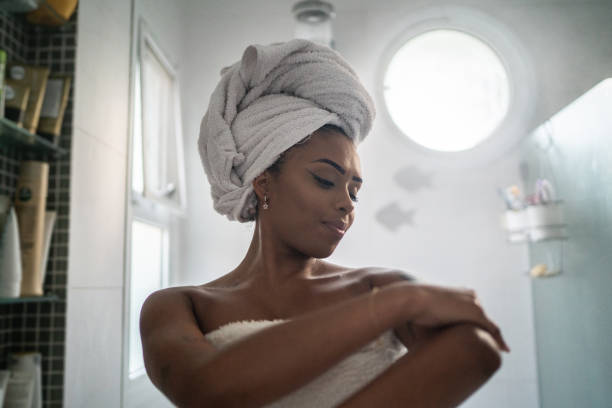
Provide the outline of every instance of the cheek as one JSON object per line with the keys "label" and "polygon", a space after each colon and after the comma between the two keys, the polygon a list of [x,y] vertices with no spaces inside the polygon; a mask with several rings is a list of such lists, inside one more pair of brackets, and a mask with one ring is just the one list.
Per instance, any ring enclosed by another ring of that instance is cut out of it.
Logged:
{"label": "cheek", "polygon": [[277,230],[287,241],[292,243],[297,246],[305,245],[309,242],[319,240],[322,233],[324,233],[322,221],[329,217],[329,210],[327,200],[329,196],[325,190],[305,180],[301,180],[290,183],[285,183],[280,190],[276,190],[279,192],[277,201],[280,208],[275,221]]}
{"label": "cheek", "polygon": [[325,190],[313,185],[302,185],[297,187],[285,188],[279,198],[279,204],[282,208],[275,220],[277,231],[290,246],[305,254],[319,258],[329,257],[339,242],[328,232],[322,221],[329,217],[329,196]]}
{"label": "cheek", "polygon": [[325,197],[324,190],[308,184],[304,182],[303,184],[294,186],[287,190],[285,198],[287,209],[292,212],[292,217],[302,223],[310,224],[322,218]]}

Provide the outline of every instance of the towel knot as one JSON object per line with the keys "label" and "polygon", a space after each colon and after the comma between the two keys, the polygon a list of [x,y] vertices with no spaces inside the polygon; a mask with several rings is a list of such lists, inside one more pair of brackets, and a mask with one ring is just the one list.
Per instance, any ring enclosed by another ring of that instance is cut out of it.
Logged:
{"label": "towel knot", "polygon": [[242,153],[238,153],[233,156],[233,165],[234,167],[239,166],[244,163],[244,162],[246,158],[244,154]]}

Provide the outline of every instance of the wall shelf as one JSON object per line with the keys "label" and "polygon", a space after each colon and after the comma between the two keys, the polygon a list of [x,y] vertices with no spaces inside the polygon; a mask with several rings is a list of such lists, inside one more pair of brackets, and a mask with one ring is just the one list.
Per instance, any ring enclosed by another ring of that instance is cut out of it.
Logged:
{"label": "wall shelf", "polygon": [[13,298],[0,298],[0,304],[9,304],[21,303],[44,302],[54,302],[60,300],[58,296],[52,293],[48,293],[42,296],[33,296]]}
{"label": "wall shelf", "polygon": [[[56,222],[49,252],[43,296],[26,296],[15,298],[0,298],[0,369],[6,369],[9,364],[9,354],[16,351],[40,352],[42,358],[41,371],[42,405],[52,407],[70,405],[70,401],[64,401],[66,314],[67,299],[66,295],[67,263],[64,258],[70,241],[69,235],[71,176],[71,160],[73,100],[75,85],[73,80],[62,124],[62,131],[59,138],[48,138],[21,128],[8,118],[0,118],[0,191],[4,194],[14,197],[20,170],[20,162],[26,160],[44,161],[50,164],[46,208],[55,209],[64,216],[63,223]],[[54,29],[29,25],[22,14],[14,14],[0,11],[0,46],[6,53],[6,64],[17,63],[50,68],[50,75],[56,74],[74,77],[77,51],[77,13],[73,14],[69,23]]]}
{"label": "wall shelf", "polygon": [[14,146],[20,149],[48,153],[53,153],[59,156],[64,155],[67,151],[38,135],[33,134],[18,126],[12,121],[5,118],[0,118],[0,146]]}
{"label": "wall shelf", "polygon": [[562,271],[563,257],[563,245],[568,238],[563,208],[565,204],[560,200],[544,204],[532,205],[520,210],[506,210],[502,217],[502,226],[506,230],[508,242],[512,244],[526,243],[531,254],[532,267],[525,274],[533,278],[551,277],[559,275]]}

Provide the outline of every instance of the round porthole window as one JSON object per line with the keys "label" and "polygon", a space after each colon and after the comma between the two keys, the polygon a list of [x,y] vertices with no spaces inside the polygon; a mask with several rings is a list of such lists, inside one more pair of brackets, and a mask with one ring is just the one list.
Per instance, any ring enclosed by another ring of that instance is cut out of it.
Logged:
{"label": "round porthole window", "polygon": [[493,49],[476,37],[459,30],[449,29],[433,29],[412,37],[401,46],[390,59],[383,80],[384,101],[391,119],[405,136],[422,146],[435,151],[456,152],[472,149],[490,137],[509,112],[511,89],[507,72],[502,61]]}

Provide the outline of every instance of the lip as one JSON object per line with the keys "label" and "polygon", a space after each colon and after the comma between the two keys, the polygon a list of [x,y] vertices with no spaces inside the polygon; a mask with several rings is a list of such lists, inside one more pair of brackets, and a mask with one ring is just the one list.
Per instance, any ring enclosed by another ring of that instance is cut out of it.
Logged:
{"label": "lip", "polygon": [[346,231],[346,224],[339,222],[323,222],[324,225],[338,237],[343,237]]}

